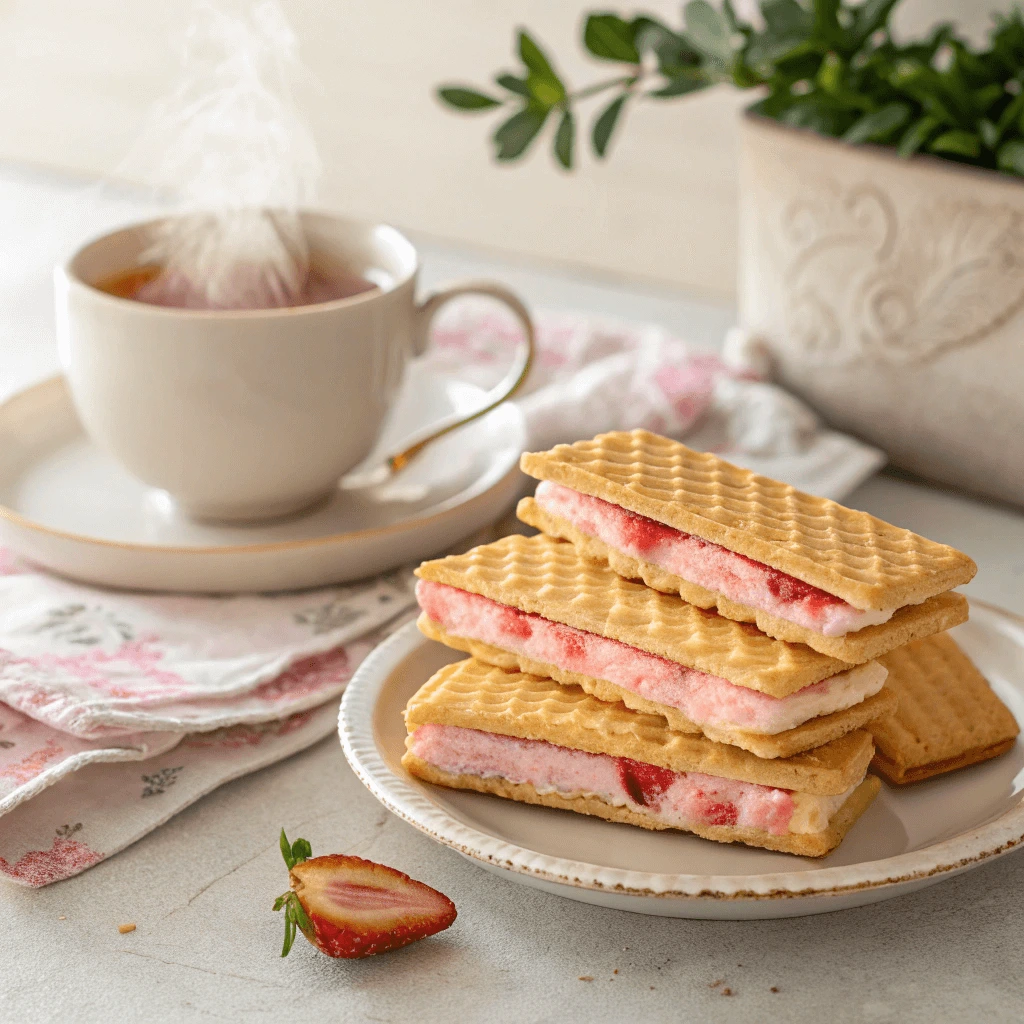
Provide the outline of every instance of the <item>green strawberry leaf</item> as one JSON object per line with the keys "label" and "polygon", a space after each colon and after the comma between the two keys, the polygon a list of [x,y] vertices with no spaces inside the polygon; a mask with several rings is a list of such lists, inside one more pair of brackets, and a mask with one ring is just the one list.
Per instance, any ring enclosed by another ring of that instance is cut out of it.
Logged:
{"label": "green strawberry leaf", "polygon": [[304,932],[312,931],[312,925],[297,895],[293,893],[290,908],[294,923]]}
{"label": "green strawberry leaf", "polygon": [[294,942],[296,929],[295,924],[289,912],[285,913],[285,933],[281,957],[286,957],[289,953]]}
{"label": "green strawberry leaf", "polygon": [[312,856],[311,844],[305,838],[299,838],[291,845],[291,851],[293,862],[292,866],[306,860]]}
{"label": "green strawberry leaf", "polygon": [[295,863],[292,853],[292,847],[288,840],[283,827],[280,834],[279,843],[282,855],[288,869],[291,870]]}

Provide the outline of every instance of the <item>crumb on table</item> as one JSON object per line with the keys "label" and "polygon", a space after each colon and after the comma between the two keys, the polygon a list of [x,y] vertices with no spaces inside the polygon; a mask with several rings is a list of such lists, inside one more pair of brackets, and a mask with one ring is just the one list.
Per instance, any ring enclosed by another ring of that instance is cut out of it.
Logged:
{"label": "crumb on table", "polygon": [[118,925],[118,930],[120,934],[126,934],[132,932],[136,930],[136,923],[125,923]]}
{"label": "crumb on table", "polygon": [[587,975],[583,975],[578,977],[578,981],[591,982],[594,980],[593,976]]}

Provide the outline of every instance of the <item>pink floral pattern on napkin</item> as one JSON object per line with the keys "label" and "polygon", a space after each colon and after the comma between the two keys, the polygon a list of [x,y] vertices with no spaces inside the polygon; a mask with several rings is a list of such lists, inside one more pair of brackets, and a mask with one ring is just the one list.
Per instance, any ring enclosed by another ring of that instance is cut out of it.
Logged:
{"label": "pink floral pattern on napkin", "polygon": [[32,569],[0,577],[0,701],[62,732],[88,739],[147,730],[190,731],[282,717],[338,694],[349,676],[353,655],[361,657],[367,646],[346,648],[413,607],[410,572],[397,572],[363,583],[312,592],[268,596],[188,597],[94,590]]}

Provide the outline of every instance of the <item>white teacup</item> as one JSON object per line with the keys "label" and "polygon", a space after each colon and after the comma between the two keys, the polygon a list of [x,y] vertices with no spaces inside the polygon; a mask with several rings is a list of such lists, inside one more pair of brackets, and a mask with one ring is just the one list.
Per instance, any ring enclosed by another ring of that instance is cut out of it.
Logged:
{"label": "white teacup", "polygon": [[265,310],[203,311],[154,305],[105,293],[95,284],[141,263],[155,225],[142,224],[109,234],[82,247],[56,275],[56,312],[61,360],[79,415],[88,434],[139,479],[170,494],[183,512],[196,518],[235,521],[267,519],[299,511],[332,493],[342,476],[369,455],[397,393],[407,361],[425,351],[431,319],[442,305],[459,294],[480,293],[504,302],[522,323],[527,338],[508,376],[488,395],[486,405],[471,416],[439,423],[391,460],[397,469],[425,444],[508,398],[524,379],[533,353],[533,330],[528,311],[515,295],[494,283],[469,283],[447,288],[417,304],[415,293],[418,263],[414,246],[394,228],[360,223],[329,215],[306,213],[302,219],[314,257],[339,265],[380,285],[377,289],[330,302]]}

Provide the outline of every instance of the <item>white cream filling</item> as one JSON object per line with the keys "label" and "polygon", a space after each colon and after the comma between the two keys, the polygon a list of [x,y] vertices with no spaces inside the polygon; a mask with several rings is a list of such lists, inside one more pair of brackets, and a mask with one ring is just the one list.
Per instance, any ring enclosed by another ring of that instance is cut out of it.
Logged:
{"label": "white cream filling", "polygon": [[793,792],[794,809],[789,824],[790,833],[811,834],[824,831],[828,826],[832,818],[861,783],[863,778],[842,794],[827,796]]}

